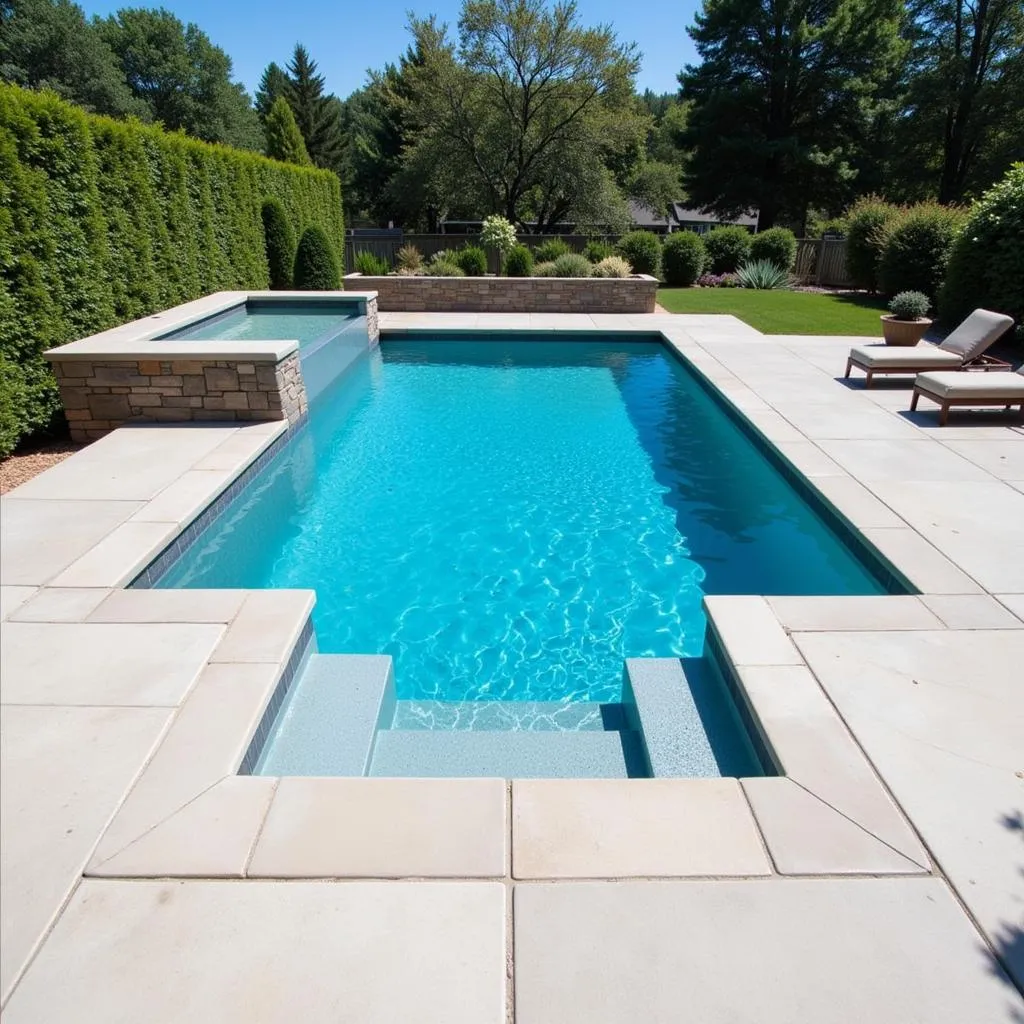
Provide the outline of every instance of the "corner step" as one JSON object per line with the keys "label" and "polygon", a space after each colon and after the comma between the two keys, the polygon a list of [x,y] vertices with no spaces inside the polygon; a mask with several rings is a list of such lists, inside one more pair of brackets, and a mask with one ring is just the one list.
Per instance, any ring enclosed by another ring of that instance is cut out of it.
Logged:
{"label": "corner step", "polygon": [[503,730],[573,732],[578,731],[603,731],[625,728],[624,714],[621,705],[591,702],[478,701],[398,700],[391,728],[405,730],[464,730],[487,731]]}
{"label": "corner step", "polygon": [[406,777],[599,778],[625,778],[642,771],[642,754],[637,758],[635,733],[611,731],[532,731],[393,729],[378,733],[369,772],[370,776]]}
{"label": "corner step", "polygon": [[378,728],[385,726],[393,714],[394,692],[391,657],[379,655],[329,655],[313,654],[308,659],[273,729],[257,768],[257,773],[263,775],[340,776],[362,776],[366,773]]}

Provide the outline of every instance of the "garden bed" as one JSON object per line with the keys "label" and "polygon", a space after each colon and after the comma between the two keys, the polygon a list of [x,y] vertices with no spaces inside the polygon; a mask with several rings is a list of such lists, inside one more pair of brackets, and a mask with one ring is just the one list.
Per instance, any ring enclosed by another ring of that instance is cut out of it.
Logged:
{"label": "garden bed", "polygon": [[370,276],[354,273],[344,277],[344,288],[376,292],[379,311],[442,312],[654,313],[658,282],[654,277],[643,275],[620,278],[499,277],[493,276],[465,277],[409,276],[402,275]]}

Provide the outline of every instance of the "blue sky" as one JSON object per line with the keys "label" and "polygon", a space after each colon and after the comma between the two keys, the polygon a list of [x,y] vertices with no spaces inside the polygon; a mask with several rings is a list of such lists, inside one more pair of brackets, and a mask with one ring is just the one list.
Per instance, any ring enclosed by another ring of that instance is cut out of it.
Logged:
{"label": "blue sky", "polygon": [[[364,82],[366,70],[396,59],[407,45],[406,12],[411,9],[419,15],[434,13],[454,27],[460,5],[459,0],[373,0],[358,4],[348,0],[188,0],[122,0],[118,2],[78,0],[88,14],[105,15],[125,6],[164,6],[184,21],[194,21],[233,58],[236,77],[252,92],[266,64],[273,60],[285,63],[296,41],[303,42],[317,61],[330,89],[343,98]],[[637,43],[643,54],[643,67],[638,79],[638,89],[650,88],[658,93],[677,89],[676,75],[686,62],[696,60],[686,29],[700,0],[648,0],[634,5],[617,0],[579,0],[582,20],[588,24],[611,22],[620,38]]]}

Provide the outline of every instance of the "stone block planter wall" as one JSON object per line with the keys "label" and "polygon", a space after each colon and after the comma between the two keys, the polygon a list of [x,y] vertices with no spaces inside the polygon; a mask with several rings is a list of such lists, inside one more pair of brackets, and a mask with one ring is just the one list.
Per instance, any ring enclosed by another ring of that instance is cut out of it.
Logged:
{"label": "stone block planter wall", "polygon": [[306,393],[300,370],[297,350],[280,360],[178,359],[121,359],[117,358],[73,359],[52,362],[73,441],[85,441],[97,438],[127,421],[160,422],[282,420],[294,423],[306,412]]}
{"label": "stone block planter wall", "polygon": [[457,278],[398,276],[368,277],[355,273],[344,278],[345,289],[376,291],[380,311],[449,312],[496,312],[513,313],[536,312],[566,313],[654,313],[658,283],[655,278],[643,275],[622,279],[469,277]]}

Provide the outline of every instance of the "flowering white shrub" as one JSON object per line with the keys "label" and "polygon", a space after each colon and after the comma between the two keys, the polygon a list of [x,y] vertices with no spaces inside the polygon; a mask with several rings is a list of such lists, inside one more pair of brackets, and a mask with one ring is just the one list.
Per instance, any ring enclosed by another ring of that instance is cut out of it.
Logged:
{"label": "flowering white shrub", "polygon": [[484,246],[495,249],[503,256],[517,244],[516,232],[514,227],[505,217],[496,214],[488,217],[483,221],[481,236],[481,241]]}

